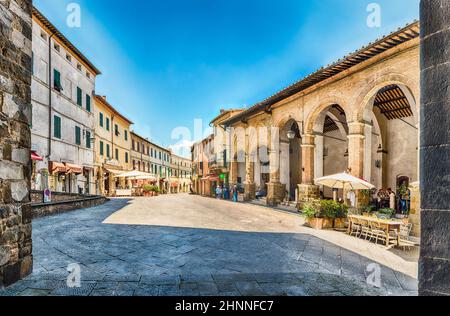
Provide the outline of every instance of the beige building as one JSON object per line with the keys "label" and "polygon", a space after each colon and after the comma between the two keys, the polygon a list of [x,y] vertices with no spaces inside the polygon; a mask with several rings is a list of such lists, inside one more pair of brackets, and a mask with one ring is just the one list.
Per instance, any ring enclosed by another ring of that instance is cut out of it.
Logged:
{"label": "beige building", "polygon": [[122,172],[131,170],[131,137],[130,128],[133,123],[118,111],[107,101],[106,97],[97,95],[94,97],[95,103],[95,120],[96,124],[95,131],[95,163],[97,179],[97,193],[103,195],[114,196],[117,189],[126,189],[130,184],[123,180],[115,177]]}
{"label": "beige building", "polygon": [[[288,196],[299,203],[321,196],[332,197],[331,190],[316,185],[314,179],[348,170],[354,175],[371,182],[379,189],[391,189],[398,191],[412,183],[418,181],[419,145],[420,83],[419,79],[420,55],[419,24],[413,23],[308,76],[302,80],[223,122],[221,126],[231,131],[231,156],[230,183],[244,182],[247,199],[253,199],[255,190],[259,187],[266,187],[268,194],[267,203],[271,205],[278,204]],[[363,205],[365,199],[359,194],[356,206]],[[416,205],[411,205],[411,213],[415,212]],[[341,191],[340,196],[347,197]]]}
{"label": "beige building", "polygon": [[178,156],[172,153],[171,156],[170,186],[170,193],[186,193],[190,192],[192,181],[191,182],[192,166],[192,161],[191,159]]}

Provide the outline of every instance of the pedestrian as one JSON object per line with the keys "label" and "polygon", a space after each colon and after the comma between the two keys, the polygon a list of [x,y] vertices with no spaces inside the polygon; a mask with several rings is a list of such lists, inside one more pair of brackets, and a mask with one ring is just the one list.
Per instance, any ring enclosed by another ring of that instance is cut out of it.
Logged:
{"label": "pedestrian", "polygon": [[219,185],[218,187],[217,185],[216,192],[216,197],[217,199],[221,199],[222,195],[222,190]]}
{"label": "pedestrian", "polygon": [[238,202],[238,194],[239,194],[238,190],[237,185],[234,185],[233,190],[233,200],[234,202]]}

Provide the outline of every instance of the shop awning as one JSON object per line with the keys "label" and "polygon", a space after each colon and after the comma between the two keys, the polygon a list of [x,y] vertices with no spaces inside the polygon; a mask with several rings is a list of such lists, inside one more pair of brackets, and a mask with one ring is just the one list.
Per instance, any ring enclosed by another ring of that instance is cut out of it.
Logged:
{"label": "shop awning", "polygon": [[64,163],[59,162],[55,162],[51,161],[49,165],[50,172],[53,174],[54,173],[66,173],[67,169]]}
{"label": "shop awning", "polygon": [[209,175],[205,177],[200,180],[214,182],[219,182],[220,180],[219,176],[215,175]]}
{"label": "shop awning", "polygon": [[31,159],[34,161],[43,161],[43,158],[42,157],[38,155],[36,151],[31,151]]}
{"label": "shop awning", "polygon": [[105,171],[108,173],[115,175],[119,175],[125,172],[121,170],[109,169],[110,168],[105,168]]}
{"label": "shop awning", "polygon": [[83,168],[80,166],[73,164],[67,163],[65,164],[67,171],[67,173],[70,174],[82,174],[83,172]]}

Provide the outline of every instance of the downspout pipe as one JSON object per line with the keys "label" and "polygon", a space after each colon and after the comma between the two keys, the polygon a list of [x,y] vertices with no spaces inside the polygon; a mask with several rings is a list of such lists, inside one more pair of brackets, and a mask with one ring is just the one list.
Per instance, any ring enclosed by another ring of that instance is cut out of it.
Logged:
{"label": "downspout pipe", "polygon": [[48,48],[49,68],[49,72],[48,76],[49,80],[48,84],[49,98],[49,112],[48,110],[49,117],[48,115],[49,123],[48,144],[48,151],[47,156],[48,162],[49,164],[52,152],[52,125],[53,127],[52,120],[52,60],[51,41],[55,34],[54,33],[50,35],[48,43],[49,47]]}

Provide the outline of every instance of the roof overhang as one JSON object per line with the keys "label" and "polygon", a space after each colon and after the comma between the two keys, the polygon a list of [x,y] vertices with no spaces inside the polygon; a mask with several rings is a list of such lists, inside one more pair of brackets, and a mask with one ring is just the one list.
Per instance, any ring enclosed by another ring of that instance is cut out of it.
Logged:
{"label": "roof overhang", "polygon": [[239,122],[244,122],[249,118],[264,111],[270,111],[270,108],[277,103],[286,99],[311,87],[343,72],[351,68],[404,43],[417,38],[420,36],[420,29],[419,22],[416,21],[408,25],[375,42],[368,45],[326,67],[319,70],[309,75],[303,79],[280,91],[263,101],[258,103],[241,113],[236,115],[222,123],[225,127],[229,127]]}

